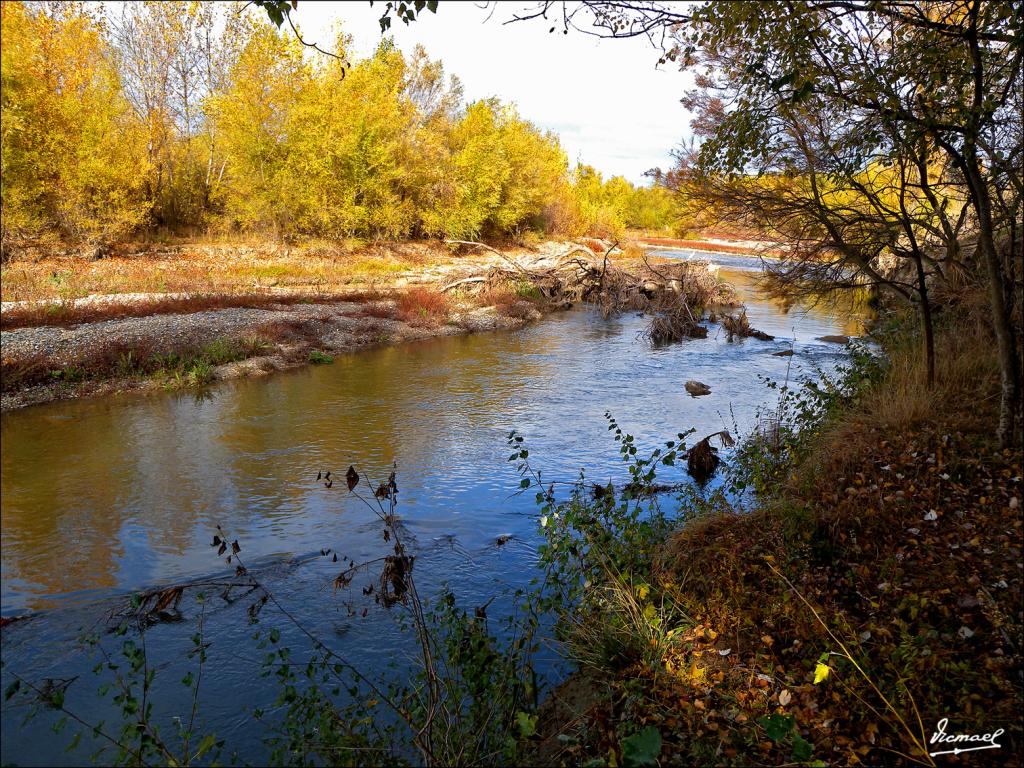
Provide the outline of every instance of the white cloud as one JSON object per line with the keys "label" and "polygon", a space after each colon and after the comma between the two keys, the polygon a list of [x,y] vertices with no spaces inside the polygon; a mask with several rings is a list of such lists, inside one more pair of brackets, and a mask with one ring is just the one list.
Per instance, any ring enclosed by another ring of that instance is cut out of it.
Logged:
{"label": "white cloud", "polygon": [[[549,23],[533,22],[502,24],[524,5],[518,2],[499,3],[497,8],[441,0],[436,16],[424,10],[418,20],[407,26],[393,19],[390,33],[403,51],[410,51],[418,42],[462,81],[468,101],[493,96],[517,104],[521,115],[542,127],[557,132],[571,161],[579,159],[610,175],[620,174],[635,182],[643,182],[642,174],[651,167],[671,165],[669,153],[689,132],[690,115],[678,102],[691,81],[672,64],[656,69],[658,53],[645,39],[603,40],[576,32],[548,34]],[[378,21],[385,3],[353,2],[301,2],[294,16],[306,39],[328,47],[336,21],[354,38],[356,55],[369,55],[381,39]]]}

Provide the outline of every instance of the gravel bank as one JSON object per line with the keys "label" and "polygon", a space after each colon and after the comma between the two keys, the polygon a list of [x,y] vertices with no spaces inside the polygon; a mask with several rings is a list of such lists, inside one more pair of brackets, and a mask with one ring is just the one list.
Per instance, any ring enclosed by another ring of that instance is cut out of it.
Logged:
{"label": "gravel bank", "polygon": [[[200,347],[217,339],[234,339],[284,328],[283,339],[265,349],[265,354],[216,367],[213,378],[221,380],[285,369],[306,363],[312,348],[335,354],[381,345],[437,336],[516,328],[542,316],[532,305],[525,304],[512,316],[500,314],[491,306],[454,313],[445,324],[413,324],[386,317],[394,302],[387,301],[364,303],[341,301],[335,303],[275,305],[263,308],[228,308],[184,314],[167,314],[102,321],[65,328],[46,326],[14,329],[0,333],[0,342],[5,370],[25,362],[55,370],[75,365],[106,348],[142,348],[157,352]],[[5,411],[43,402],[135,389],[159,388],[163,384],[153,379],[112,376],[75,383],[56,380],[3,393],[0,410]]]}

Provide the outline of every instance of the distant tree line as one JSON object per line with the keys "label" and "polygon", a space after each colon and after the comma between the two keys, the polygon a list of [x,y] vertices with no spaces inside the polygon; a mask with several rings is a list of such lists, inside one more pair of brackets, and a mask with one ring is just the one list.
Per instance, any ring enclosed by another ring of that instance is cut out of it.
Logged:
{"label": "distant tree line", "polygon": [[2,4],[2,231],[5,251],[21,242],[48,238],[99,245],[157,229],[186,234],[202,231],[262,233],[276,237],[373,238],[510,238],[529,232],[570,236],[614,234],[627,227],[662,228],[672,221],[671,195],[665,189],[637,187],[620,177],[605,180],[590,166],[571,167],[557,137],[521,118],[514,107],[493,98],[465,104],[460,84],[420,47],[407,57],[385,38],[369,59],[349,60],[350,39],[339,33],[332,57],[313,52],[288,28],[278,29],[260,12],[245,12],[242,5],[192,2],[131,3],[107,14],[85,3]]}

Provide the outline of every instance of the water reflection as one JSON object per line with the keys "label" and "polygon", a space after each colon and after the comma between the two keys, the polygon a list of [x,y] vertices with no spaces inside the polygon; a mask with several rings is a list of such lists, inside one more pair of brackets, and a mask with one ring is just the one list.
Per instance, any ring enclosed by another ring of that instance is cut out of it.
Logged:
{"label": "water reflection", "polygon": [[[821,306],[784,312],[755,293],[752,261],[728,257],[718,273],[745,294],[751,324],[779,338],[775,343],[746,340],[728,345],[715,325],[709,337],[653,351],[635,337],[644,321],[629,313],[606,321],[585,310],[569,312],[519,332],[437,339],[337,358],[335,365],[216,386],[204,397],[162,394],[54,404],[4,415],[2,425],[3,612],[43,608],[70,598],[129,589],[206,572],[213,565],[204,546],[215,523],[231,528],[255,556],[312,551],[336,531],[350,505],[339,493],[327,498],[310,480],[318,469],[358,466],[372,477],[383,477],[397,462],[403,482],[403,506],[419,526],[463,530],[470,545],[505,529],[529,537],[528,526],[507,523],[507,513],[529,511],[507,500],[511,475],[504,463],[503,433],[514,426],[525,433],[550,471],[571,476],[583,465],[604,473],[617,470],[613,448],[604,437],[603,412],[609,408],[638,437],[652,442],[691,425],[711,431],[751,417],[766,393],[755,376],[784,374],[788,361],[769,354],[796,339],[796,368],[835,358],[841,348],[814,341],[820,334],[857,332],[858,317]],[[696,401],[684,394],[680,384],[691,377],[710,383],[714,394]]]}
{"label": "water reflection", "polygon": [[[243,543],[247,563],[260,565],[283,601],[301,607],[312,631],[335,640],[361,664],[396,658],[403,641],[390,618],[373,612],[365,620],[353,621],[329,587],[337,566],[316,554],[326,546],[358,561],[381,555],[380,528],[336,485],[329,491],[313,481],[320,468],[342,472],[352,463],[371,478],[382,479],[398,464],[401,514],[417,561],[417,582],[428,596],[447,581],[466,605],[479,605],[533,577],[537,538],[532,499],[513,495],[519,483],[503,440],[510,428],[521,431],[546,478],[572,480],[583,466],[596,478],[618,480],[625,473],[602,416],[610,409],[644,450],[693,425],[702,435],[725,427],[747,429],[770,394],[757,377],[794,375],[841,360],[842,348],[815,340],[825,334],[857,332],[858,319],[818,307],[788,313],[753,293],[755,262],[728,257],[719,273],[746,293],[751,324],[778,337],[773,343],[749,339],[729,343],[715,325],[707,337],[653,350],[637,336],[646,321],[630,313],[605,321],[586,308],[560,314],[518,332],[438,339],[340,357],[331,365],[214,386],[207,395],[135,394],[30,408],[3,416],[0,484],[2,600],[3,615],[59,607],[27,624],[4,629],[4,663],[38,679],[86,674],[94,662],[79,651],[74,639],[108,609],[113,594],[222,572],[208,545],[218,523]],[[250,632],[243,607],[219,606],[208,627],[220,686],[235,692],[229,700],[211,699],[203,708],[218,734],[257,745],[261,734],[237,701],[265,701],[271,695],[246,652]],[[69,759],[44,737],[45,721],[22,730],[18,713],[3,711],[3,760],[42,764]],[[151,632],[153,654],[171,660],[193,630],[186,621]],[[188,705],[174,670],[160,704],[173,713]],[[682,389],[688,378],[707,382],[713,394],[694,400]],[[99,707],[85,689],[72,692],[84,707]],[[790,359],[771,355],[793,343],[798,353]],[[663,479],[676,482],[686,476],[676,468]],[[502,547],[494,542],[498,535],[512,535]],[[501,598],[490,613],[500,616]]]}

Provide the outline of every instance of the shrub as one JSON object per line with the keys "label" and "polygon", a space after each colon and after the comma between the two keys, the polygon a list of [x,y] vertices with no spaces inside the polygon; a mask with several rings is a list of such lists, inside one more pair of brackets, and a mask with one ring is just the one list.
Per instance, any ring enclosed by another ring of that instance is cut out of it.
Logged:
{"label": "shrub", "polygon": [[449,299],[442,293],[434,289],[422,287],[415,287],[398,297],[398,313],[400,318],[411,325],[431,327],[441,324],[447,320],[451,310]]}
{"label": "shrub", "polygon": [[529,281],[521,281],[515,284],[515,293],[517,297],[531,301],[538,301],[542,299],[542,295],[538,287]]}

